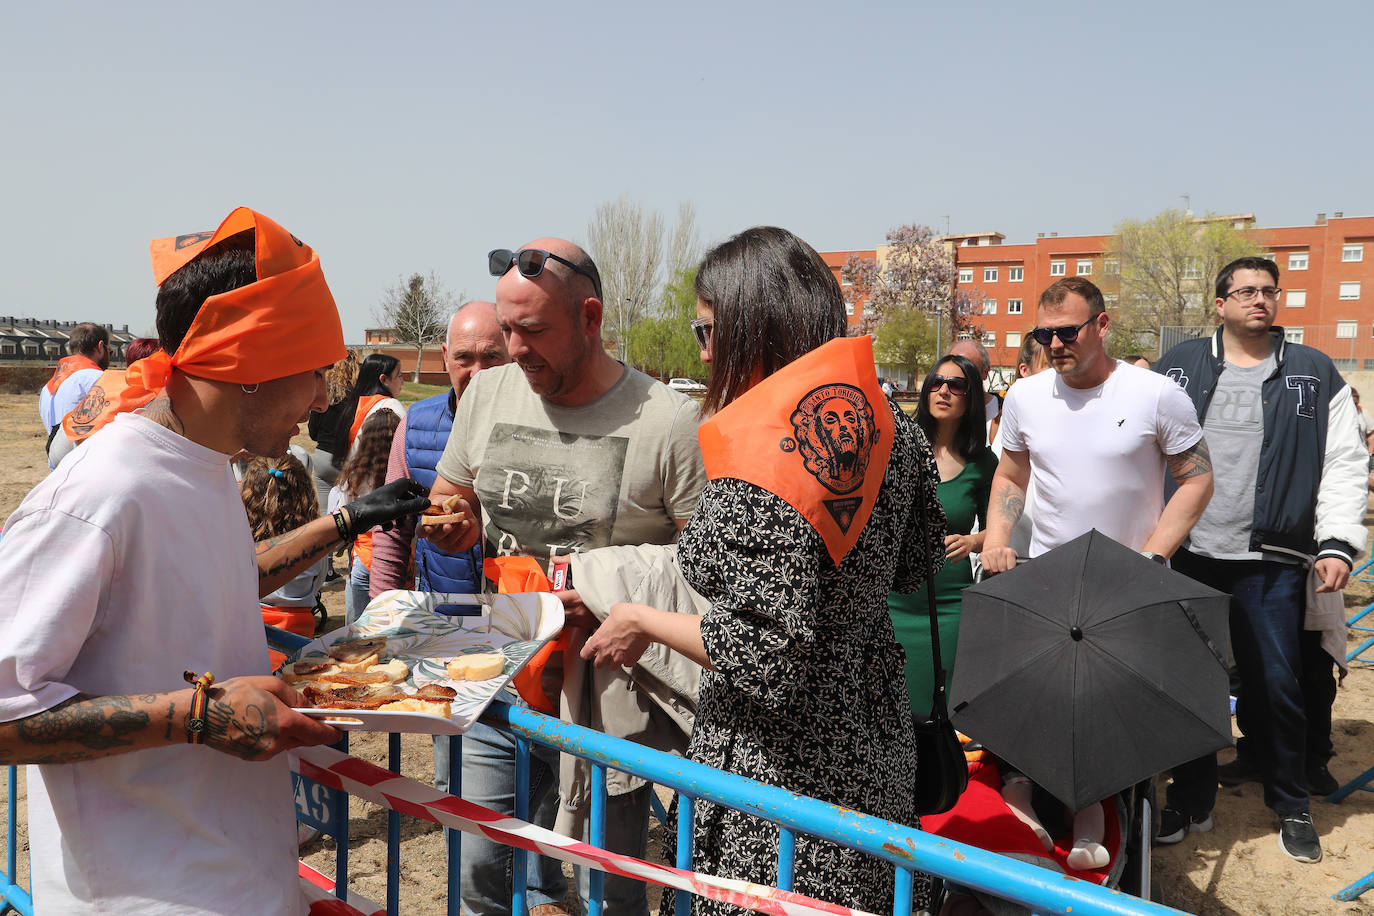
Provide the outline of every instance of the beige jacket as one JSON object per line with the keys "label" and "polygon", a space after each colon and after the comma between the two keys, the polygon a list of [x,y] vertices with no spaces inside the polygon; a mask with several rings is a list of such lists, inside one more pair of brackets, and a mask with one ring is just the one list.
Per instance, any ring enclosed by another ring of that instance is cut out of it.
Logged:
{"label": "beige jacket", "polygon": [[[587,633],[573,629],[574,640],[566,652],[560,713],[562,719],[662,751],[684,754],[694,722],[701,668],[689,659],[655,642],[632,669],[614,668],[597,669],[578,655]],[[598,619],[605,619],[611,606],[619,601],[646,604],[662,610],[701,615],[710,605],[687,585],[677,564],[676,545],[637,545],[600,548],[571,556],[571,582],[586,606]],[[560,785],[564,811],[559,816],[559,832],[570,832],[577,820],[586,815],[590,796],[591,763],[569,755],[561,756]],[[646,780],[615,770],[607,770],[607,794],[620,795],[644,786]]]}

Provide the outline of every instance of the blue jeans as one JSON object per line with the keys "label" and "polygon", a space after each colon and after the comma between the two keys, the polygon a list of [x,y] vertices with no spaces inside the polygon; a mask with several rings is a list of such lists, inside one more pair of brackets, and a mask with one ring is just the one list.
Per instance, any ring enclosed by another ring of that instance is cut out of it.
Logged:
{"label": "blue jeans", "polygon": [[[502,813],[514,814],[515,752],[514,738],[479,721],[464,734],[462,748],[462,797]],[[472,833],[462,837],[461,858],[462,906],[467,915],[510,914],[512,887],[512,849]],[[641,858],[645,855],[652,786],[646,785],[632,792],[607,798],[605,848]],[[530,765],[530,821],[552,830],[558,809],[558,751],[532,743]],[[531,855],[528,859],[526,904],[529,908],[549,903],[562,903],[568,886],[559,861]],[[642,881],[606,875],[603,890],[605,916],[649,916],[646,888]],[[584,912],[589,894],[590,871],[576,866],[574,870]]]}
{"label": "blue jeans", "polygon": [[[464,734],[462,744],[462,798],[512,816],[515,810],[515,737],[478,721]],[[462,906],[466,916],[504,916],[511,913],[513,865],[513,850],[480,834],[466,834],[462,838],[460,864]],[[557,813],[558,751],[532,743],[530,758],[530,822],[552,830]],[[561,904],[568,886],[559,861],[531,855],[527,857],[526,907],[552,903]]]}
{"label": "blue jeans", "polygon": [[[1280,815],[1298,814],[1310,810],[1306,783],[1307,721],[1303,692],[1303,626],[1305,613],[1307,569],[1300,566],[1274,562],[1213,560],[1180,550],[1173,559],[1172,568],[1200,582],[1231,594],[1230,617],[1231,640],[1241,687],[1237,705],[1237,722],[1263,781],[1265,804]],[[1210,767],[1197,761],[1175,769],[1175,784],[1170,787],[1167,804],[1196,817],[1210,813],[1182,803],[1206,791],[1197,782],[1209,778],[1211,799],[1216,793],[1215,754]],[[1179,787],[1181,769],[1185,785]]]}
{"label": "blue jeans", "polygon": [[354,557],[349,572],[347,588],[345,594],[345,621],[346,625],[352,625],[366,608],[370,600],[369,592],[370,572],[360,559]]}

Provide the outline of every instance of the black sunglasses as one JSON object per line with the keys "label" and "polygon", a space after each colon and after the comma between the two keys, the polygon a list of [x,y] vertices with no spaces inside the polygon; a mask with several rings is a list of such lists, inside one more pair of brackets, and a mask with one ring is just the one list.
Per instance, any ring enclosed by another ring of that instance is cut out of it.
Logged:
{"label": "black sunglasses", "polygon": [[1095,320],[1098,316],[1094,315],[1078,326],[1071,326],[1050,328],[1038,327],[1034,328],[1029,332],[1031,337],[1043,346],[1047,347],[1051,345],[1052,340],[1056,335],[1063,344],[1073,343],[1079,335],[1080,331]]}
{"label": "black sunglasses", "polygon": [[515,252],[508,249],[497,249],[489,252],[488,259],[489,272],[493,276],[502,277],[514,263],[522,276],[533,279],[541,275],[548,259],[554,260],[568,267],[575,272],[589,279],[598,299],[602,298],[602,291],[598,279],[590,272],[569,260],[547,251],[539,249],[525,249]]}
{"label": "black sunglasses", "polygon": [[701,350],[709,350],[710,346],[713,329],[713,318],[699,318],[691,321],[690,326],[696,340]]}
{"label": "black sunglasses", "polygon": [[942,387],[947,385],[951,393],[958,396],[962,396],[968,393],[970,386],[968,379],[964,377],[947,377],[937,374],[932,376],[931,381],[930,392],[934,393]]}

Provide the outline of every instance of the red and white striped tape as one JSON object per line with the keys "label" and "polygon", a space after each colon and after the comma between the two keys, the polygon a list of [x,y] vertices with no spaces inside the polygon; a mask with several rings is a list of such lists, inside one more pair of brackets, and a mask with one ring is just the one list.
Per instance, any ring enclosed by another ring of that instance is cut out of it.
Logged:
{"label": "red and white striped tape", "polygon": [[500,843],[581,866],[599,869],[611,874],[661,885],[775,916],[871,916],[863,911],[742,880],[705,875],[606,851],[437,790],[337,750],[323,746],[297,749],[290,754],[292,768],[304,777],[389,809],[447,827],[485,836]]}
{"label": "red and white striped tape", "polygon": [[308,916],[385,916],[385,909],[355,892],[350,892],[348,903],[334,897],[335,882],[303,861],[297,863],[302,893],[309,904]]}

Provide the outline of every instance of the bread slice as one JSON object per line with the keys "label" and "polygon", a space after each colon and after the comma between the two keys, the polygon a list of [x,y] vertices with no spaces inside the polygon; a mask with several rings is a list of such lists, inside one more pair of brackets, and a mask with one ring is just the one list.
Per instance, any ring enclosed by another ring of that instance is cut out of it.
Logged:
{"label": "bread slice", "polygon": [[455,680],[482,681],[497,677],[503,672],[505,660],[500,653],[474,653],[456,657],[447,664],[446,669],[450,677]]}
{"label": "bread slice", "polygon": [[379,707],[377,711],[416,712],[437,716],[447,719],[451,719],[451,702],[447,700],[431,700],[416,696],[407,696],[402,699],[387,703]]}
{"label": "bread slice", "polygon": [[409,674],[409,670],[405,662],[398,658],[393,658],[388,661],[371,666],[363,673],[370,674],[383,674],[393,683],[398,683],[406,679]]}

